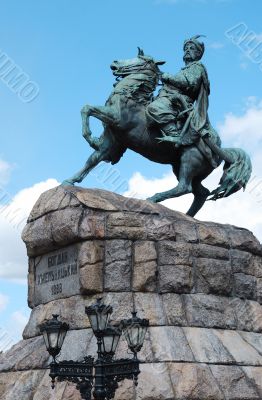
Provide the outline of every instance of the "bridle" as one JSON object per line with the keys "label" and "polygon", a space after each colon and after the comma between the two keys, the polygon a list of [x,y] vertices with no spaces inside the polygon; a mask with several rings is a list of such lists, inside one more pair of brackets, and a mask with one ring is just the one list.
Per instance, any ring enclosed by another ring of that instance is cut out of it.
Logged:
{"label": "bridle", "polygon": [[[124,67],[125,68],[124,75],[128,76],[129,75],[133,72],[139,73],[140,72],[147,70],[151,71],[157,74],[158,78],[158,81],[161,74],[161,73],[156,65],[153,61],[154,60],[145,60],[147,61],[143,64],[141,64],[140,68],[139,68],[134,71],[130,70],[132,67]],[[148,68],[146,67],[150,64],[153,63],[155,68]],[[117,83],[121,78],[121,76],[117,76],[116,79]],[[128,68],[129,68],[129,72],[128,69]],[[127,69],[127,73],[126,71]]]}

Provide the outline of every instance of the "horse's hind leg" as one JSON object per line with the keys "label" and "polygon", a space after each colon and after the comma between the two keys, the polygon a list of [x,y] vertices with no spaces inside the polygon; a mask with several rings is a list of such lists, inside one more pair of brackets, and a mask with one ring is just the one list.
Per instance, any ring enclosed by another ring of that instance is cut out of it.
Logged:
{"label": "horse's hind leg", "polygon": [[191,206],[187,212],[187,215],[194,217],[199,210],[201,209],[210,193],[210,191],[202,185],[200,178],[197,178],[197,180],[193,180],[192,187],[192,192],[194,196],[194,198],[193,202]]}
{"label": "horse's hind leg", "polygon": [[190,166],[189,161],[190,157],[190,151],[185,152],[181,159],[181,163],[179,171],[178,178],[179,183],[176,187],[170,190],[164,192],[158,193],[147,199],[155,203],[163,201],[167,199],[172,198],[178,197],[192,192],[192,183],[193,171],[194,165]]}
{"label": "horse's hind leg", "polygon": [[167,199],[172,198],[178,197],[186,194],[191,193],[192,190],[190,182],[180,181],[176,187],[168,191],[157,193],[153,196],[147,199],[148,200],[155,203],[163,201]]}
{"label": "horse's hind leg", "polygon": [[88,173],[102,161],[106,161],[107,159],[107,154],[103,152],[99,151],[94,151],[91,155],[82,169],[75,174],[70,178],[63,181],[61,185],[74,185],[75,182],[79,183],[86,177]]}

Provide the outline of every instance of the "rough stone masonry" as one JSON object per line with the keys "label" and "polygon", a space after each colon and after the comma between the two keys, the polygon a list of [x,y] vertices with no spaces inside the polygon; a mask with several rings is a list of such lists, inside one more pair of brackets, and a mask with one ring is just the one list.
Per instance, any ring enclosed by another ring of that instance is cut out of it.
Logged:
{"label": "rough stone masonry", "polygon": [[[95,339],[84,311],[85,307],[101,296],[114,307],[113,319],[118,320],[129,317],[134,307],[140,316],[150,319],[150,326],[140,357],[142,361],[138,387],[134,388],[131,381],[123,381],[116,393],[117,400],[253,400],[262,398],[262,247],[252,233],[245,229],[208,222],[201,222],[160,205],[124,197],[107,191],[67,187],[58,187],[42,194],[32,210],[23,234],[29,258],[28,289],[28,302],[32,310],[30,318],[23,335],[24,339],[7,352],[0,355],[0,399],[8,400],[80,400],[80,396],[73,383],[60,382],[52,392],[47,366],[50,360],[37,326],[53,313],[57,313],[71,325],[59,359],[82,360],[86,354],[95,355],[96,349]],[[117,357],[126,356],[127,349],[124,340],[120,342]]]}

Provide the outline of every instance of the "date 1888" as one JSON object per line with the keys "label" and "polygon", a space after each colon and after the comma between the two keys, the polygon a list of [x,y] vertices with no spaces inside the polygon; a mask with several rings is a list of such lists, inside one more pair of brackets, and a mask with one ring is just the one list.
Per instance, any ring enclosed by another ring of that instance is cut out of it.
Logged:
{"label": "date 1888", "polygon": [[51,291],[52,295],[56,295],[60,293],[62,293],[62,283],[57,284],[53,285],[52,284]]}

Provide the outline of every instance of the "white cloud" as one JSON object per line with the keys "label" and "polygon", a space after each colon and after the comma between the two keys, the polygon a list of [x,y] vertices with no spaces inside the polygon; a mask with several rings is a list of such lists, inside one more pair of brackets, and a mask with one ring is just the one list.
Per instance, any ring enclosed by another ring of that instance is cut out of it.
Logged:
{"label": "white cloud", "polygon": [[5,325],[5,329],[0,328],[0,351],[6,351],[16,343],[22,339],[22,334],[25,327],[29,319],[30,315],[30,309],[21,309],[13,312],[10,316]]}
{"label": "white cloud", "polygon": [[247,150],[252,152],[256,150],[259,144],[261,145],[262,139],[262,101],[258,102],[254,97],[250,97],[247,104],[248,108],[244,111],[243,115],[238,116],[232,113],[228,113],[225,117],[223,123],[218,125],[218,128],[221,135],[222,139],[228,142],[230,141],[234,146],[244,146]]}
{"label": "white cloud", "polygon": [[6,307],[9,301],[9,297],[5,295],[0,293],[0,312],[4,310]]}
{"label": "white cloud", "polygon": [[158,192],[166,190],[170,185],[174,185],[174,181],[177,181],[173,174],[169,173],[170,174],[166,174],[161,178],[156,178],[148,179],[142,176],[141,172],[135,172],[129,181],[129,186],[127,191],[122,194],[125,196],[130,197],[134,197],[143,199],[152,195],[157,187]]}
{"label": "white cloud", "polygon": [[[253,190],[257,181],[256,180],[247,187],[245,192],[241,191],[230,197],[213,202],[206,202],[201,211],[197,214],[196,218],[203,221],[211,221],[244,227],[254,232],[262,242],[262,196],[258,197],[258,190]],[[132,197],[146,198],[158,192],[171,189],[176,186],[177,181],[173,173],[167,174],[159,179],[148,179],[142,176],[140,173],[136,172],[129,181],[129,190],[123,194]],[[185,213],[189,208],[193,200],[193,195],[189,194],[178,198],[166,200],[162,204],[172,209]],[[205,181],[204,185],[210,189],[215,189],[218,185],[219,180],[222,175],[222,168],[219,168]],[[262,180],[260,186],[262,189]]]}
{"label": "white cloud", "polygon": [[[226,144],[222,147],[240,147],[246,150],[251,156],[253,167],[253,173],[245,192],[241,191],[227,198],[219,200],[215,202],[208,201],[197,215],[196,219],[214,221],[221,223],[227,223],[244,227],[254,232],[262,242],[262,149],[261,145],[262,139],[262,102],[258,102],[255,98],[251,97],[247,100],[247,107],[242,115],[238,116],[231,113],[227,114],[223,123],[219,124],[219,131],[222,138]],[[147,179],[138,172],[136,172],[129,181],[129,186],[128,190],[124,195],[135,197],[146,198],[157,192],[168,190],[176,186],[177,182],[175,177],[171,172],[158,179]],[[187,195],[179,198],[166,200],[163,204],[172,209],[184,212],[188,210],[193,199],[193,195]],[[216,188],[222,175],[222,165],[210,175],[204,182],[205,186],[212,190]]]}
{"label": "white cloud", "polygon": [[21,330],[23,330],[28,321],[28,315],[22,310],[16,310],[11,316],[12,319],[16,325],[18,324]]}
{"label": "white cloud", "polygon": [[21,237],[21,232],[26,222],[28,215],[39,196],[43,192],[60,184],[54,179],[48,179],[47,181],[38,183],[28,188],[19,191],[11,200],[7,192],[2,189],[0,193],[0,278],[9,279],[21,283],[25,283],[27,274],[27,262],[26,249]]}
{"label": "white cloud", "polygon": [[21,309],[14,312],[11,315],[8,325],[9,332],[13,332],[13,337],[15,341],[21,340],[23,331],[25,327],[29,320],[30,314],[30,310]]}

